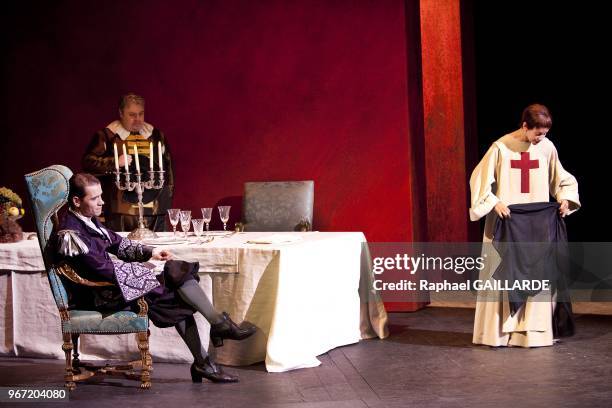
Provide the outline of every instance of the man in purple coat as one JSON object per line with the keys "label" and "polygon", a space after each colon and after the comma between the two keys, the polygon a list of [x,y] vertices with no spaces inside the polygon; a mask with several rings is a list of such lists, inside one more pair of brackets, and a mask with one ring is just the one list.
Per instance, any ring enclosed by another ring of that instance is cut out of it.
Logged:
{"label": "man in purple coat", "polygon": [[[203,377],[215,382],[237,382],[238,378],[223,372],[202,348],[197,326],[193,314],[198,310],[211,324],[210,337],[213,344],[222,344],[222,339],[243,340],[257,331],[254,326],[238,327],[227,314],[216,311],[198,283],[198,264],[172,260],[173,256],[170,252],[146,246],[122,237],[102,225],[96,218],[101,214],[103,205],[101,184],[97,178],[87,173],[74,174],[70,181],[69,209],[54,233],[53,241],[58,263],[64,261],[74,268],[83,278],[94,281],[113,282],[115,286],[87,287],[65,282],[70,295],[69,304],[71,309],[96,310],[102,312],[137,309],[136,300],[143,296],[149,306],[148,316],[157,327],[174,326],[187,345],[194,358],[191,368],[192,381],[201,382]],[[166,261],[162,275],[157,275],[144,263],[150,259]],[[110,254],[117,256],[111,259]]]}

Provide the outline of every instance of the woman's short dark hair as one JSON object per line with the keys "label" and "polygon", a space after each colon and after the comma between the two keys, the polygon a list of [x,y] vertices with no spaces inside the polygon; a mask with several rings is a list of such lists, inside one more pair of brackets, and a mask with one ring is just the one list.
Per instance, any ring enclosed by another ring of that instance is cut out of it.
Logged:
{"label": "woman's short dark hair", "polygon": [[526,123],[528,129],[539,128],[551,128],[552,124],[552,117],[547,107],[543,105],[539,104],[531,104],[524,109],[522,114],[520,126],[522,127],[523,123]]}
{"label": "woman's short dark hair", "polygon": [[68,202],[70,207],[74,206],[73,205],[73,197],[77,197],[81,200],[85,195],[85,188],[92,185],[99,185],[100,181],[94,176],[88,173],[77,173],[72,176],[69,181],[69,189]]}

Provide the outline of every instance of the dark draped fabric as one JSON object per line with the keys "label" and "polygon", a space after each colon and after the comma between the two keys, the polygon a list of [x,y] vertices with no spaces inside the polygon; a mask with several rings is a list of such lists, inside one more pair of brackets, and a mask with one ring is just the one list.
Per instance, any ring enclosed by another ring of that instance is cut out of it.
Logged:
{"label": "dark draped fabric", "polygon": [[[494,229],[493,245],[501,257],[501,261],[493,276],[496,280],[507,281],[509,286],[518,281],[550,281],[552,294],[556,291],[558,299],[553,318],[553,330],[555,337],[573,335],[575,330],[568,290],[569,268],[569,252],[565,222],[558,212],[559,204],[548,202],[509,205],[510,217],[497,219]],[[514,315],[525,303],[528,297],[537,295],[541,290],[537,289],[517,289],[508,291],[511,314]]]}

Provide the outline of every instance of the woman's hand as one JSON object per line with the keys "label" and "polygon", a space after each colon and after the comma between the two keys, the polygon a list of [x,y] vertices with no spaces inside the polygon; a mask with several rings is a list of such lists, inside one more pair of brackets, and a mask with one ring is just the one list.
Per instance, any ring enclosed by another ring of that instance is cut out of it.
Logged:
{"label": "woman's hand", "polygon": [[510,218],[510,209],[501,201],[500,201],[495,205],[494,210],[500,218]]}
{"label": "woman's hand", "polygon": [[171,252],[157,248],[153,248],[152,258],[156,260],[165,261],[173,259],[174,255]]}
{"label": "woman's hand", "polygon": [[560,204],[559,211],[559,212],[562,218],[569,214],[569,204],[567,200],[562,200],[558,203]]}

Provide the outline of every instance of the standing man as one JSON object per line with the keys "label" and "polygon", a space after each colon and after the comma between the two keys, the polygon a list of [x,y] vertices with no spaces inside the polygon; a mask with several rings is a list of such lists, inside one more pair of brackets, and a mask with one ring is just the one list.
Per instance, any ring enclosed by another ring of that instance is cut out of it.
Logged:
{"label": "standing man", "polygon": [[[144,121],[145,102],[144,98],[133,93],[128,93],[120,98],[118,109],[119,119],[112,122],[94,135],[83,157],[83,167],[85,171],[92,173],[100,178],[105,194],[104,201],[108,203],[104,213],[105,224],[112,230],[121,231],[132,231],[138,227],[138,200],[136,191],[120,191],[115,184],[114,143],[120,153],[119,165],[122,170],[126,161],[132,175],[131,180],[135,180],[136,167],[132,157],[134,146],[137,146],[144,181],[148,180],[148,171],[152,159],[155,171],[159,169],[158,145],[160,141],[162,146],[165,183],[161,190],[152,189],[143,191],[144,217],[147,227],[154,231],[165,231],[165,212],[171,205],[174,188],[174,181],[171,155],[164,134],[158,129]],[[123,156],[123,145],[127,154]],[[152,142],[153,151],[149,150]]]}

